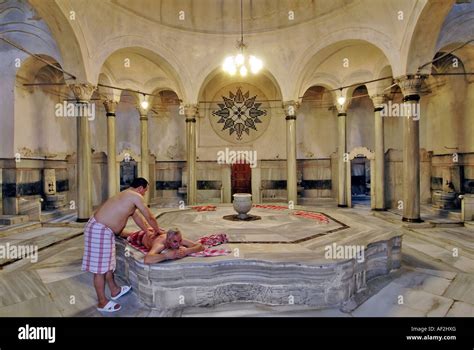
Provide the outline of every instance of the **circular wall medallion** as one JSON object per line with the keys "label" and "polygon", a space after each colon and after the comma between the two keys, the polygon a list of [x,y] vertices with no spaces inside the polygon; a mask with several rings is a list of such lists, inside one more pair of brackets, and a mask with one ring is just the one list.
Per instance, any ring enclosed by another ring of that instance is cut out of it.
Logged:
{"label": "circular wall medallion", "polygon": [[234,143],[247,143],[255,140],[263,134],[267,128],[270,122],[270,110],[268,100],[261,90],[252,85],[246,84],[233,84],[223,88],[214,96],[213,101],[222,101],[213,104],[211,108],[210,119],[211,124],[214,130],[220,137],[226,141]]}

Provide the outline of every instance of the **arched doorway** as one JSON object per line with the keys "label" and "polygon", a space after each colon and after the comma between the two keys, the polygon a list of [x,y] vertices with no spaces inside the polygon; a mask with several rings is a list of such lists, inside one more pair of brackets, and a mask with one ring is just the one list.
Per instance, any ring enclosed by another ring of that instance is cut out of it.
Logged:
{"label": "arched doorway", "polygon": [[375,208],[375,194],[374,187],[372,184],[375,174],[375,166],[374,164],[375,156],[374,152],[365,147],[356,147],[348,154],[346,172],[347,170],[347,199],[348,207],[352,207],[353,200],[359,204],[370,203],[371,208]]}
{"label": "arched doorway", "polygon": [[131,182],[138,176],[138,165],[140,161],[140,158],[130,150],[124,150],[118,155],[117,159],[119,170],[120,187],[120,191],[124,190],[130,187]]}

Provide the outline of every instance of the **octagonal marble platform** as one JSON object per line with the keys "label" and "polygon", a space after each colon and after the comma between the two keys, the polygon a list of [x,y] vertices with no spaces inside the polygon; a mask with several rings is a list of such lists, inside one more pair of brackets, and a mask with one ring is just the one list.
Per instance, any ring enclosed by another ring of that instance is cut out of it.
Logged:
{"label": "octagonal marble platform", "polygon": [[[234,212],[231,205],[223,205],[210,212],[197,212],[191,209],[167,211],[156,216],[159,224],[163,228],[176,227],[180,228],[185,237],[195,240],[205,235],[216,233],[227,233],[230,242],[218,247],[231,249],[231,255],[216,257],[191,257],[149,265],[143,264],[143,254],[129,245],[125,240],[117,239],[117,273],[131,284],[141,301],[151,308],[169,309],[193,306],[207,306],[232,302],[257,302],[270,305],[302,304],[318,308],[341,307],[358,299],[354,297],[366,288],[369,281],[400,267],[402,231],[365,229],[361,227],[351,228],[350,222],[344,222],[324,213],[329,223],[320,223],[312,219],[303,218],[293,215],[297,210],[277,210],[253,208],[250,214],[262,216],[262,220],[246,222],[232,222],[221,218]],[[333,245],[358,245],[364,247],[364,261],[358,261],[354,258],[338,259],[329,259],[325,257],[326,246]],[[301,209],[310,212],[316,210]]]}

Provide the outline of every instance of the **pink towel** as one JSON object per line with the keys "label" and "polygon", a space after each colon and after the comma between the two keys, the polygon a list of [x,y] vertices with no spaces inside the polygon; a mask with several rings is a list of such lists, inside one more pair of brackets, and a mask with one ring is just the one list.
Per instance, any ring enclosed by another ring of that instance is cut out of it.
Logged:
{"label": "pink towel", "polygon": [[215,246],[226,243],[228,242],[228,238],[226,234],[224,233],[216,233],[218,234],[213,234],[209,236],[206,236],[202,237],[197,241],[204,246],[210,247]]}
{"label": "pink towel", "polygon": [[286,210],[289,208],[285,206],[275,205],[260,205],[258,204],[253,206],[256,208],[266,209],[277,210]]}
{"label": "pink towel", "polygon": [[199,212],[206,211],[216,211],[216,206],[212,205],[209,205],[205,206],[195,206],[191,208]]}
{"label": "pink towel", "polygon": [[292,215],[309,219],[315,220],[322,224],[329,224],[329,220],[325,215],[318,213],[303,211],[297,211]]}
{"label": "pink towel", "polygon": [[116,259],[115,255],[116,251],[115,244],[115,236],[113,231],[108,227],[96,221],[94,217],[91,217],[84,229],[84,254],[82,264],[82,270],[91,272],[97,274],[103,274],[109,271],[114,271],[116,266]]}
{"label": "pink towel", "polygon": [[231,251],[227,249],[216,249],[206,248],[205,250],[195,253],[189,255],[189,256],[196,257],[210,257],[227,255],[231,253]]}

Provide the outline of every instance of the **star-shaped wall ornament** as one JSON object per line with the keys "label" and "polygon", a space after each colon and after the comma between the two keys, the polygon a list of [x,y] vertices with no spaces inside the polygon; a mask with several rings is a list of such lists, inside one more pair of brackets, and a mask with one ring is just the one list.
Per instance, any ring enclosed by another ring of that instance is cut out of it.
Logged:
{"label": "star-shaped wall ornament", "polygon": [[224,124],[222,130],[228,130],[230,135],[235,134],[238,140],[242,140],[245,131],[246,135],[250,135],[251,129],[257,132],[257,124],[262,123],[261,117],[267,115],[267,111],[259,109],[262,103],[255,103],[257,95],[250,97],[250,93],[248,90],[244,95],[241,90],[240,86],[235,94],[229,91],[229,98],[222,96],[224,103],[217,103],[220,109],[213,112],[212,114],[220,119],[216,122]]}

